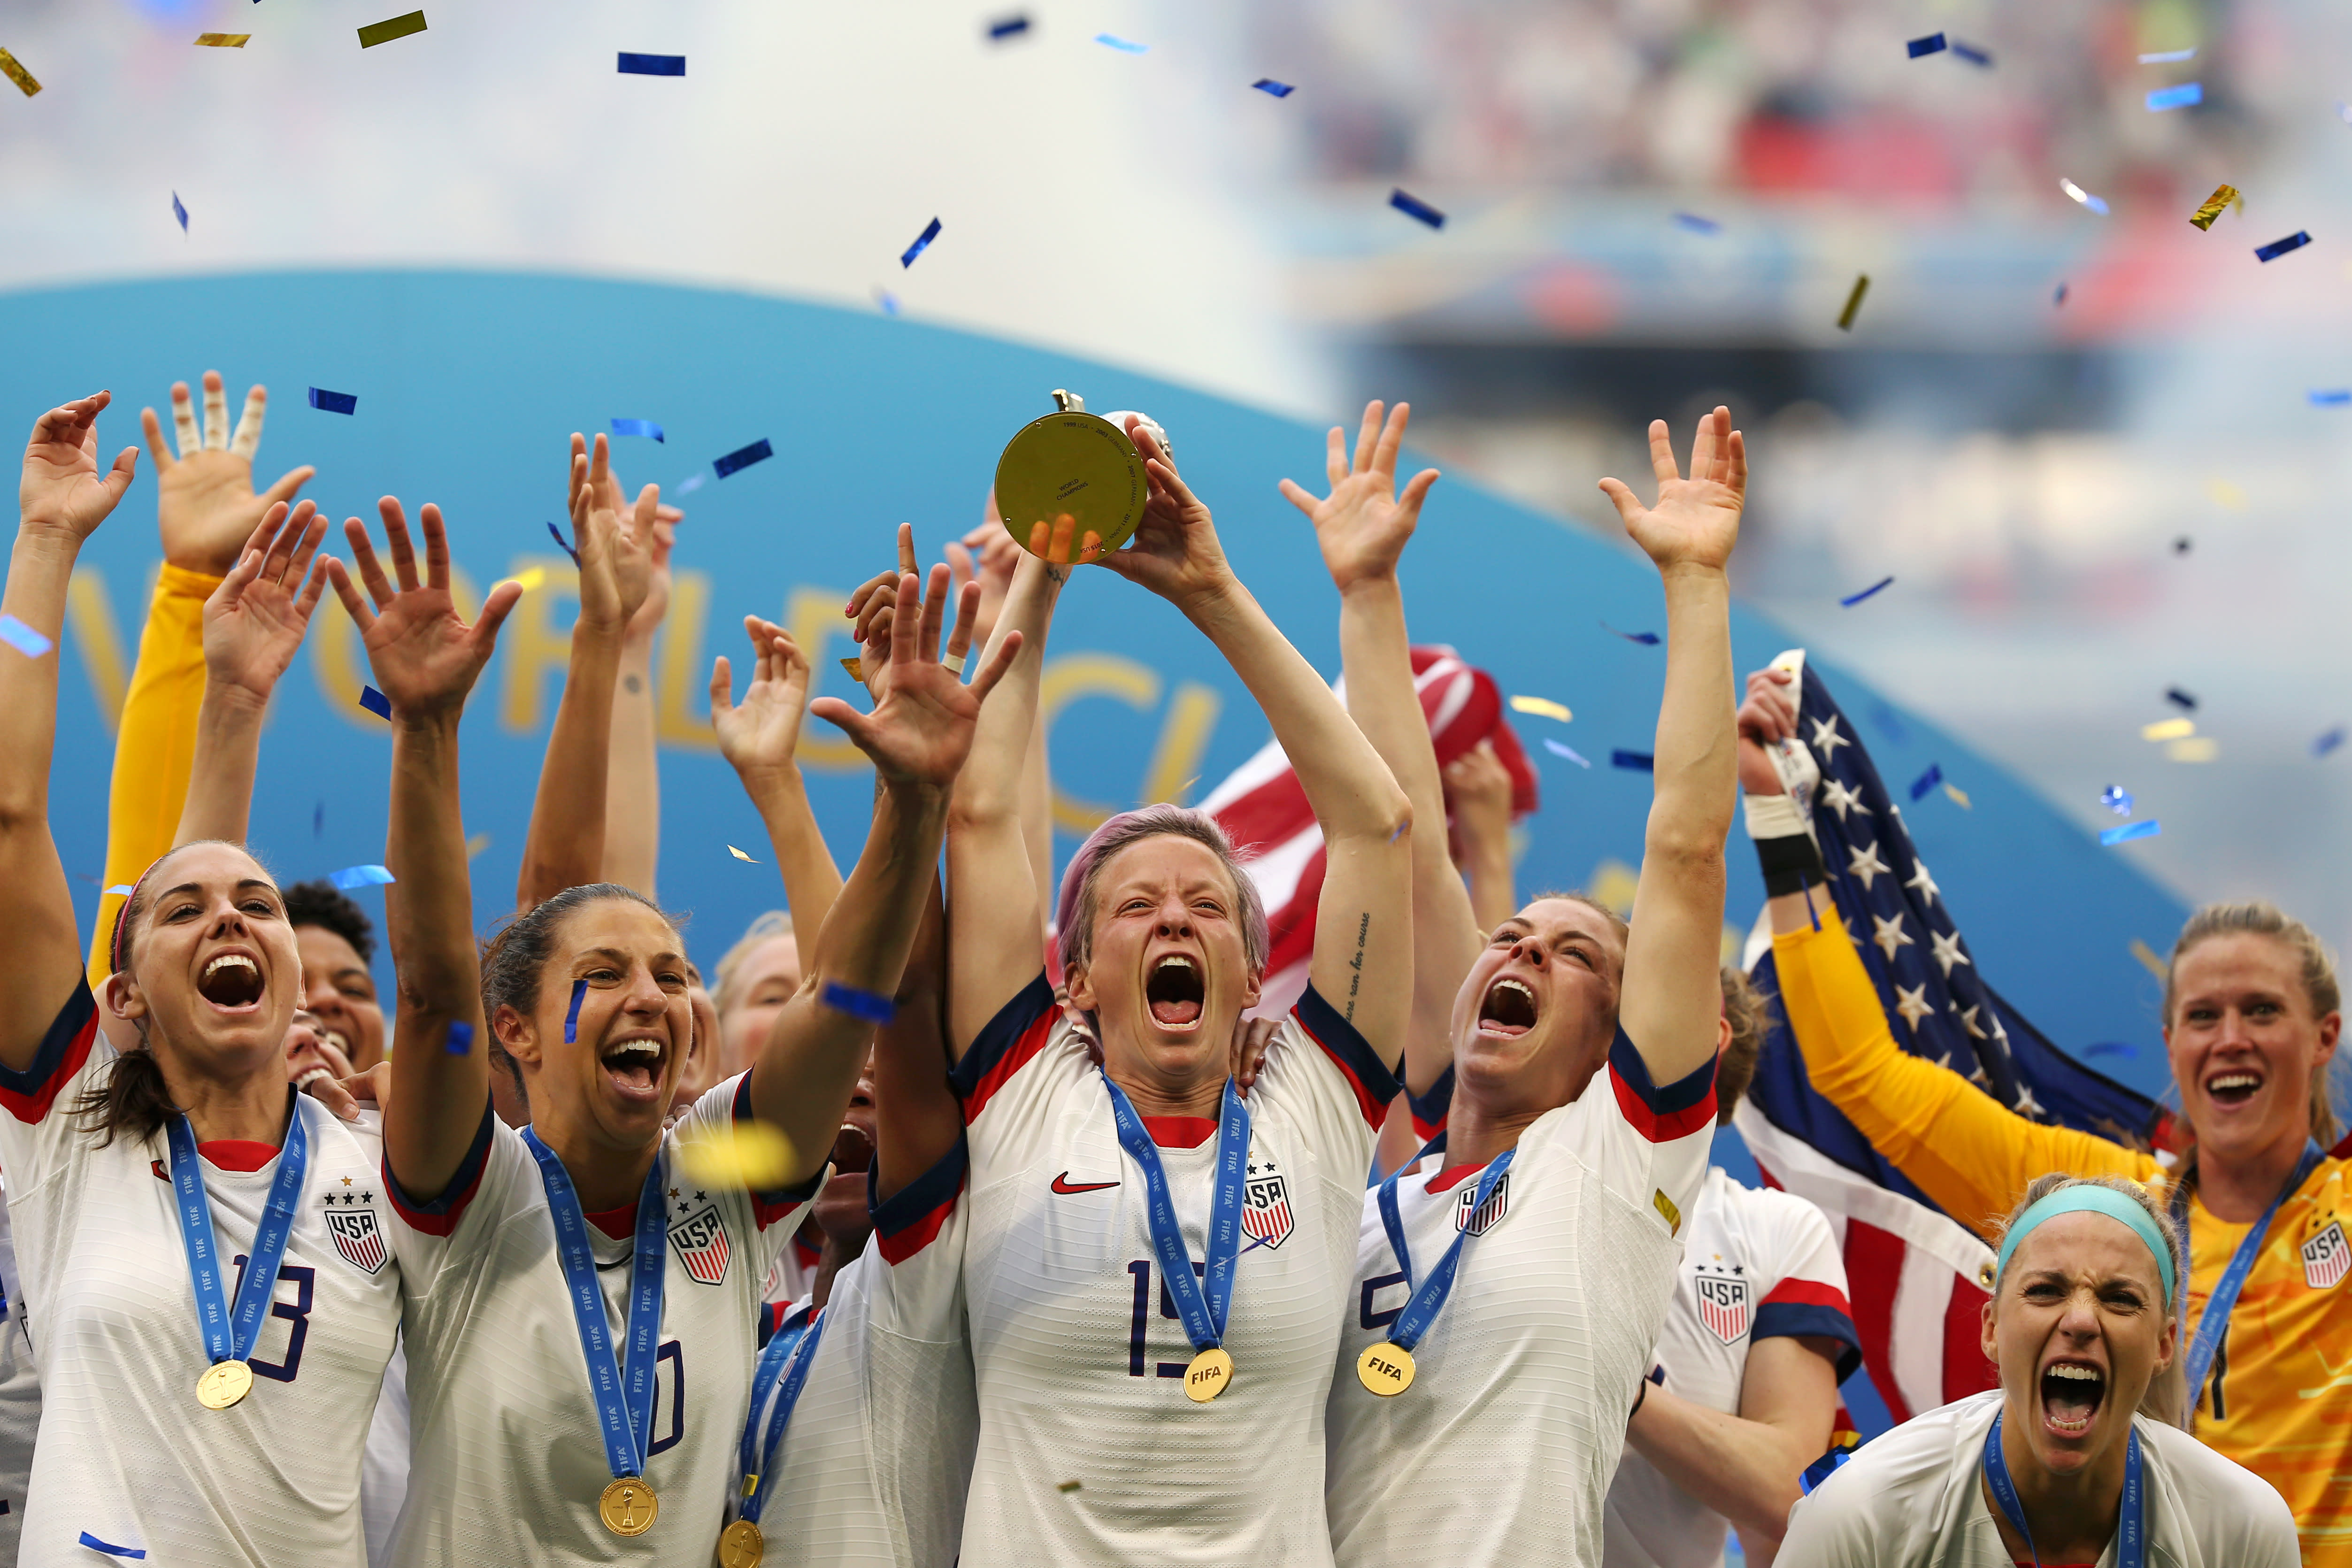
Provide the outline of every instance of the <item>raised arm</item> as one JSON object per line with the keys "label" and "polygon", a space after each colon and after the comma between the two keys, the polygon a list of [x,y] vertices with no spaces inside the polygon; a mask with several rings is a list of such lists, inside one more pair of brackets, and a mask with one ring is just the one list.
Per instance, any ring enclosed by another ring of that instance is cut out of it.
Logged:
{"label": "raised arm", "polygon": [[10,984],[0,989],[0,1068],[27,1072],[61,1006],[73,994],[83,963],[72,902],[47,817],[47,785],[56,729],[58,654],[68,584],[80,546],[118,504],[135,473],[136,448],[127,447],[102,475],[97,465],[97,417],[111,399],[104,391],[48,411],[37,421],[26,451],[20,483],[20,517],[0,610],[48,645],[36,655],[19,647],[0,647],[0,883],[11,890]]}
{"label": "raised arm", "polygon": [[1721,997],[1718,971],[1726,879],[1724,848],[1737,796],[1736,695],[1730,653],[1726,563],[1736,542],[1747,478],[1744,439],[1720,406],[1699,423],[1687,480],[1679,475],[1664,421],[1654,421],[1648,433],[1660,500],[1646,509],[1627,486],[1611,478],[1601,482],[1630,533],[1660,571],[1667,610],[1667,666],[1654,744],[1654,796],[1621,987],[1620,1021],[1658,1083],[1672,1083],[1703,1066],[1715,1053]]}
{"label": "raised arm", "polygon": [[344,525],[362,594],[339,560],[327,563],[335,590],[361,631],[375,682],[393,707],[393,755],[386,864],[396,879],[386,890],[386,921],[400,994],[383,1134],[386,1164],[405,1193],[425,1203],[437,1198],[456,1173],[480,1127],[488,1100],[489,1038],[481,1016],[479,976],[459,794],[458,727],[466,698],[494,649],[496,632],[522,593],[511,581],[495,585],[472,626],[458,618],[449,589],[449,554],[441,510],[428,502],[421,510],[425,559],[422,579],[400,501],[388,496],[379,503],[394,575],[388,580],[359,518]]}
{"label": "raised arm", "polygon": [[731,667],[723,654],[714,661],[709,706],[719,747],[761,815],[783,889],[803,973],[814,973],[815,939],[842,888],[842,879],[814,819],[794,754],[807,708],[811,669],[805,656],[789,633],[774,623],[746,616],[744,626],[753,649],[753,677],[740,705],[731,699]]}
{"label": "raised arm", "polygon": [[671,587],[670,557],[682,512],[674,507],[657,506],[652,526],[647,594],[625,631],[618,666],[607,772],[603,880],[625,885],[650,899],[655,899],[660,841],[660,804],[657,725],[652,661],[653,642],[666,616]]}
{"label": "raised arm", "polygon": [[[840,728],[874,763],[880,784],[866,846],[817,935],[814,963],[799,991],[779,1014],[751,1072],[750,1089],[753,1112],[782,1131],[797,1153],[785,1184],[801,1182],[820,1170],[874,1034],[869,1000],[897,994],[937,868],[950,789],[971,748],[976,722],[1019,648],[1019,638],[1003,637],[968,686],[939,662],[940,636],[949,594],[947,567],[934,568],[929,599],[919,603],[914,575],[900,578],[890,632],[889,674],[879,703],[871,714],[861,714],[841,699],[819,699],[811,710]],[[953,658],[968,648],[975,590],[967,586],[949,647]]]}
{"label": "raised arm", "polygon": [[204,637],[206,680],[199,714],[188,790],[173,842],[174,847],[204,839],[247,840],[261,730],[275,687],[300,644],[327,580],[324,561],[311,564],[327,526],[308,500],[289,512],[284,502],[274,503],[248,542],[247,550],[204,606]]}
{"label": "raised arm", "polygon": [[896,1017],[877,1031],[874,1070],[877,1168],[874,1198],[884,1202],[938,1164],[964,1134],[961,1109],[950,1084],[945,1030],[946,919],[940,881],[935,876],[924,902],[922,920],[898,992]]}
{"label": "raised arm", "polygon": [[625,629],[650,588],[652,529],[659,490],[647,485],[632,509],[625,506],[610,475],[607,438],[600,432],[590,448],[574,435],[570,498],[574,542],[579,556],[580,611],[573,626],[566,679],[546,752],[518,879],[517,908],[529,909],[569,887],[594,882],[604,875],[606,796],[614,691]]}
{"label": "raised arm", "polygon": [[1453,805],[1456,865],[1467,883],[1469,902],[1480,931],[1490,931],[1517,910],[1510,839],[1514,789],[1512,774],[1496,754],[1491,739],[1483,739],[1444,769],[1443,778]]}
{"label": "raised arm", "polygon": [[1128,548],[1104,557],[1104,565],[1170,600],[1217,647],[1263,710],[1322,828],[1328,858],[1309,975],[1318,993],[1347,1016],[1392,1068],[1402,1059],[1412,1005],[1412,806],[1385,763],[1307,661],[1291,646],[1233,573],[1218,541],[1209,509],[1190,491],[1140,420],[1130,420],[1130,435],[1144,457],[1150,490],[1143,521]]}
{"label": "raised arm", "polygon": [[[1044,899],[1023,827],[1023,776],[1032,745],[1044,652],[1055,604],[1073,568],[1023,552],[989,646],[992,658],[1008,646],[1017,649],[1003,686],[981,717],[970,759],[958,780],[951,805],[948,847],[950,943],[949,1043],[958,1059],[982,1028],[1041,969]],[[1066,536],[1069,519],[1057,525]]]}
{"label": "raised arm", "polygon": [[1448,854],[1443,787],[1435,752],[1415,686],[1397,567],[1438,470],[1422,470],[1398,497],[1394,483],[1399,452],[1411,411],[1400,403],[1382,424],[1381,403],[1368,404],[1351,466],[1339,427],[1330,430],[1326,462],[1331,494],[1320,500],[1286,479],[1281,490],[1313,522],[1325,563],[1341,597],[1339,634],[1349,716],[1386,764],[1426,830],[1411,836],[1413,978],[1411,1024],[1404,1043],[1404,1082],[1414,1092],[1426,1092],[1451,1062],[1450,1017],[1455,996],[1484,942],[1465,886]]}
{"label": "raised arm", "polygon": [[1654,1464],[1675,1485],[1731,1522],[1758,1568],[1767,1568],[1786,1528],[1789,1512],[1800,1498],[1799,1477],[1830,1446],[1838,1404],[1837,1362],[1846,1346],[1829,1337],[1777,1335],[1753,1341],[1746,1358],[1738,1414],[1725,1414],[1660,1385],[1649,1387],[1627,1428],[1627,1445]]}

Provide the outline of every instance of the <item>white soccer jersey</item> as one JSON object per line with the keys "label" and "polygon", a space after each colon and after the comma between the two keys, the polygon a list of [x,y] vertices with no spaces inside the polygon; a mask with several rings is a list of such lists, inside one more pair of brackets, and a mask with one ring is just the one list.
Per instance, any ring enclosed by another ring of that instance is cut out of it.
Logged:
{"label": "white soccer jersey", "polygon": [[[413,1463],[393,1558],[401,1568],[621,1563],[708,1568],[737,1481],[736,1447],[747,1405],[763,1279],[827,1171],[787,1194],[697,1186],[678,1172],[679,1137],[749,1115],[747,1073],[709,1090],[663,1139],[670,1218],[656,1381],[644,1474],[660,1501],[656,1523],[633,1541],[610,1532],[599,1520],[598,1498],[612,1479],[581,1339],[561,1264],[540,1166],[519,1134],[486,1110],[473,1148],[443,1197],[421,1205],[393,1188],[394,1244],[404,1268]],[[589,1227],[615,1358],[625,1353],[635,1205],[615,1219],[619,1238],[593,1219]]]}
{"label": "white soccer jersey", "polygon": [[[835,1275],[824,1307],[814,1360],[778,1450],[779,1469],[761,1521],[768,1568],[947,1568],[956,1562],[979,1426],[971,1359],[964,1328],[963,1297],[965,1153],[961,1145],[931,1171],[875,1208],[876,1229],[864,1252]],[[782,1315],[786,1323],[806,1317],[807,1303],[795,1303]]]}
{"label": "white soccer jersey", "polygon": [[[222,1412],[199,1406],[194,1386],[207,1362],[161,1134],[141,1143],[119,1136],[104,1148],[70,1114],[77,1096],[107,1071],[116,1054],[96,1033],[96,1006],[85,983],[62,1009],[27,1072],[0,1071],[0,1166],[8,1173],[11,1223],[39,1369],[43,1417],[26,1498],[18,1562],[29,1568],[100,1562],[82,1535],[179,1567],[316,1563],[357,1568],[365,1561],[359,1500],[362,1446],[399,1322],[399,1268],[386,1246],[390,1210],[379,1173],[380,1141],[370,1129],[341,1121],[309,1096],[291,1096],[309,1137],[309,1166],[273,1300],[250,1359],[257,1381],[246,1400]],[[257,1143],[200,1144],[204,1184],[231,1300],[277,1170],[277,1151]]]}
{"label": "white soccer jersey", "polygon": [[398,1517],[406,1497],[410,1458],[405,1348],[395,1345],[372,1418],[363,1450],[361,1497],[363,1531],[369,1568],[389,1568]]}
{"label": "white soccer jersey", "polygon": [[[2013,1568],[1980,1483],[1984,1441],[2004,1396],[1994,1389],[1927,1412],[1867,1443],[1794,1508],[1777,1561],[1795,1568]],[[2147,1529],[2146,1563],[2152,1568],[2295,1568],[2301,1560],[2294,1520],[2284,1500],[2269,1484],[2178,1428],[2136,1415],[2132,1422],[2142,1444]],[[2116,1558],[2112,1540],[2098,1560],[2099,1568],[2111,1568]]]}
{"label": "white soccer jersey", "polygon": [[808,1300],[822,1258],[822,1244],[808,1234],[815,1226],[806,1223],[780,1253],[763,1282],[762,1300],[771,1305],[782,1305]]}
{"label": "white soccer jersey", "polygon": [[1341,1568],[1395,1568],[1411,1563],[1598,1563],[1603,1504],[1640,1377],[1647,1371],[1712,1140],[1714,1062],[1661,1090],[1621,1029],[1604,1070],[1578,1100],[1543,1114],[1520,1135],[1513,1163],[1476,1216],[1467,1213],[1479,1167],[1431,1171],[1435,1156],[1400,1179],[1395,1193],[1418,1284],[1462,1229],[1471,1231],[1450,1298],[1415,1349],[1416,1378],[1407,1392],[1384,1399],[1367,1391],[1356,1377],[1360,1352],[1385,1338],[1411,1295],[1382,1225],[1375,1191],[1359,1194],[1360,1250],[1329,1396],[1328,1519]]}
{"label": "white soccer jersey", "polygon": [[[971,1167],[965,1289],[982,1427],[961,1541],[963,1568],[1048,1563],[1308,1564],[1330,1561],[1322,1496],[1322,1414],[1354,1250],[1355,1219],[1378,1122],[1396,1089],[1388,1070],[1354,1027],[1310,988],[1274,1037],[1249,1101],[1253,1121],[1240,1254],[1224,1342],[1235,1364],[1230,1391],[1205,1405],[1186,1399],[1181,1379],[1194,1352],[1159,1278],[1139,1173],[1118,1143],[1105,1081],[1041,975],[994,1018],[954,1070],[968,1124]],[[1216,1139],[1212,1120],[1145,1119],[1160,1151],[1181,1228],[1197,1270],[1204,1254]]]}
{"label": "white soccer jersey", "polygon": [[[1859,1339],[1851,1319],[1843,1265],[1829,1222],[1811,1203],[1782,1191],[1742,1186],[1716,1167],[1708,1170],[1683,1233],[1683,1256],[1654,1353],[1664,1388],[1707,1409],[1738,1415],[1749,1350],[1760,1340],[1781,1336],[1825,1338],[1841,1343],[1837,1374],[1842,1381],[1860,1361]],[[1608,1495],[1602,1560],[1607,1568],[1711,1568],[1724,1561],[1728,1521],[1678,1487],[1630,1446],[1623,1453]]]}
{"label": "white soccer jersey", "polygon": [[40,1415],[40,1389],[4,1189],[0,1189],[0,1564],[12,1568],[18,1562],[18,1545],[26,1503],[26,1492]]}

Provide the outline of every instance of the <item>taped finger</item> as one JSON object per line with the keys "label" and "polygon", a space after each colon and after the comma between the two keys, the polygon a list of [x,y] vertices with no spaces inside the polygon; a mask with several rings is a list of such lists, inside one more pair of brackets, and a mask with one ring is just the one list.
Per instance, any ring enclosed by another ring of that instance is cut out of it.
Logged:
{"label": "taped finger", "polygon": [[210,450],[226,450],[228,441],[228,428],[225,385],[219,384],[217,377],[208,374],[205,379],[204,393],[204,447]]}
{"label": "taped finger", "polygon": [[229,448],[234,455],[250,459],[256,454],[262,433],[266,410],[267,395],[264,387],[256,385],[249,391]]}
{"label": "taped finger", "polygon": [[173,385],[172,392],[173,411],[178,456],[184,460],[202,449],[202,438],[196,423],[189,389],[184,382]]}

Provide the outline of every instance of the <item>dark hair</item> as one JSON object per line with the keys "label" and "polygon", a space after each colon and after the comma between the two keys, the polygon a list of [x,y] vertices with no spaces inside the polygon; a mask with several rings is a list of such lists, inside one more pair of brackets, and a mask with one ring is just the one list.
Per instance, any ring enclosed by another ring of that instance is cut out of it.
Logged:
{"label": "dark hair", "polygon": [[493,1066],[505,1068],[528,1103],[528,1091],[518,1065],[496,1038],[495,1019],[501,1005],[528,1017],[537,1004],[545,968],[551,958],[557,927],[572,913],[593,903],[610,900],[632,900],[653,911],[676,931],[680,923],[652,900],[625,885],[606,882],[568,888],[508,921],[485,944],[481,959],[481,995],[485,1020],[491,1027],[490,1051]]}
{"label": "dark hair", "polygon": [[299,882],[282,889],[289,925],[320,927],[344,938],[364,964],[373,962],[376,941],[373,922],[357,903],[329,882],[321,879]]}
{"label": "dark hair", "polygon": [[[70,1112],[85,1130],[98,1134],[96,1147],[106,1148],[121,1134],[145,1143],[183,1112],[171,1095],[160,1066],[148,1044],[148,1017],[134,1021],[141,1044],[119,1055],[102,1079],[81,1091]],[[152,910],[152,877],[163,862],[182,850],[204,845],[226,845],[259,860],[247,846],[225,839],[202,839],[177,846],[152,862],[132,885],[131,892],[118,910],[110,944],[113,974],[131,969],[140,921]]]}
{"label": "dark hair", "polygon": [[1716,1090],[1719,1108],[1717,1126],[1727,1124],[1752,1079],[1765,1036],[1770,1026],[1769,1003],[1740,968],[1727,964],[1719,970],[1723,1016],[1730,1024],[1731,1035],[1719,1058],[1716,1071]]}

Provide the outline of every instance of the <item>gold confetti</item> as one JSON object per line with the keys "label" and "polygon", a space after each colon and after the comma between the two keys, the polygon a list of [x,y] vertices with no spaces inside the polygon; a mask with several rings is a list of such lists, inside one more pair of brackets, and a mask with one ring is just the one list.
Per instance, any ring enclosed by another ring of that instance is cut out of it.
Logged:
{"label": "gold confetti", "polygon": [[2208,481],[2207,493],[2218,504],[2231,510],[2245,510],[2248,505],[2247,497],[2241,489],[2227,479],[2214,477]]}
{"label": "gold confetti", "polygon": [[199,47],[228,47],[242,48],[249,40],[252,35],[209,32],[199,35],[194,43]]}
{"label": "gold confetti", "polygon": [[740,1121],[728,1124],[709,1124],[689,1140],[681,1140],[677,1150],[681,1167],[695,1183],[768,1193],[780,1188],[794,1173],[795,1159],[792,1141],[772,1125],[759,1121]]}
{"label": "gold confetti", "polygon": [[2211,737],[2195,737],[2173,740],[2167,745],[2167,757],[2173,762],[2198,763],[2212,762],[2218,758],[2219,741]]}
{"label": "gold confetti", "polygon": [[1670,1226],[1670,1235],[1678,1235],[1682,1216],[1677,1206],[1661,1189],[1654,1189],[1654,1205]]}
{"label": "gold confetti", "polygon": [[426,30],[427,25],[422,9],[359,28],[358,32],[361,46],[363,49]]}
{"label": "gold confetti", "polygon": [[0,47],[0,74],[4,74],[19,88],[27,99],[41,91],[41,85],[16,59],[8,50]]}
{"label": "gold confetti", "polygon": [[1948,783],[1943,785],[1944,791],[1949,798],[1965,810],[1972,810],[1972,806],[1969,796],[1956,785]]}
{"label": "gold confetti", "polygon": [[1545,698],[1527,695],[1514,695],[1509,700],[1509,705],[1514,711],[1551,718],[1564,723],[1571,721],[1572,716],[1570,710],[1563,704]]}
{"label": "gold confetti", "polygon": [[841,658],[839,662],[841,666],[853,680],[863,683],[862,658],[853,657]]}
{"label": "gold confetti", "polygon": [[2168,979],[2168,968],[2166,963],[2143,941],[2136,937],[2129,943],[2129,951],[2132,956],[2140,963],[2160,982]]}
{"label": "gold confetti", "polygon": [[1078,1492],[1081,1489],[1081,1482],[1075,1479],[1059,1483],[1056,1488],[1057,1491],[1066,1494]]}
{"label": "gold confetti", "polygon": [[760,863],[743,851],[730,844],[727,846],[730,852],[734,858],[746,862],[755,864]]}
{"label": "gold confetti", "polygon": [[2222,183],[2191,217],[2190,222],[2200,230],[2209,231],[2221,214],[2239,198],[2237,188]]}
{"label": "gold confetti", "polygon": [[466,843],[466,853],[469,860],[477,857],[489,847],[492,841],[491,836],[486,832],[470,837]]}
{"label": "gold confetti", "polygon": [[544,584],[548,574],[543,567],[533,566],[518,574],[513,581],[526,592],[535,591]]}
{"label": "gold confetti", "polygon": [[2144,740],[2151,742],[2158,742],[2174,741],[2193,735],[2195,727],[2193,721],[2186,718],[2174,718],[2150,723],[2143,727],[2141,733]]}
{"label": "gold confetti", "polygon": [[1870,282],[1867,273],[1859,275],[1837,322],[1838,330],[1850,331]]}

